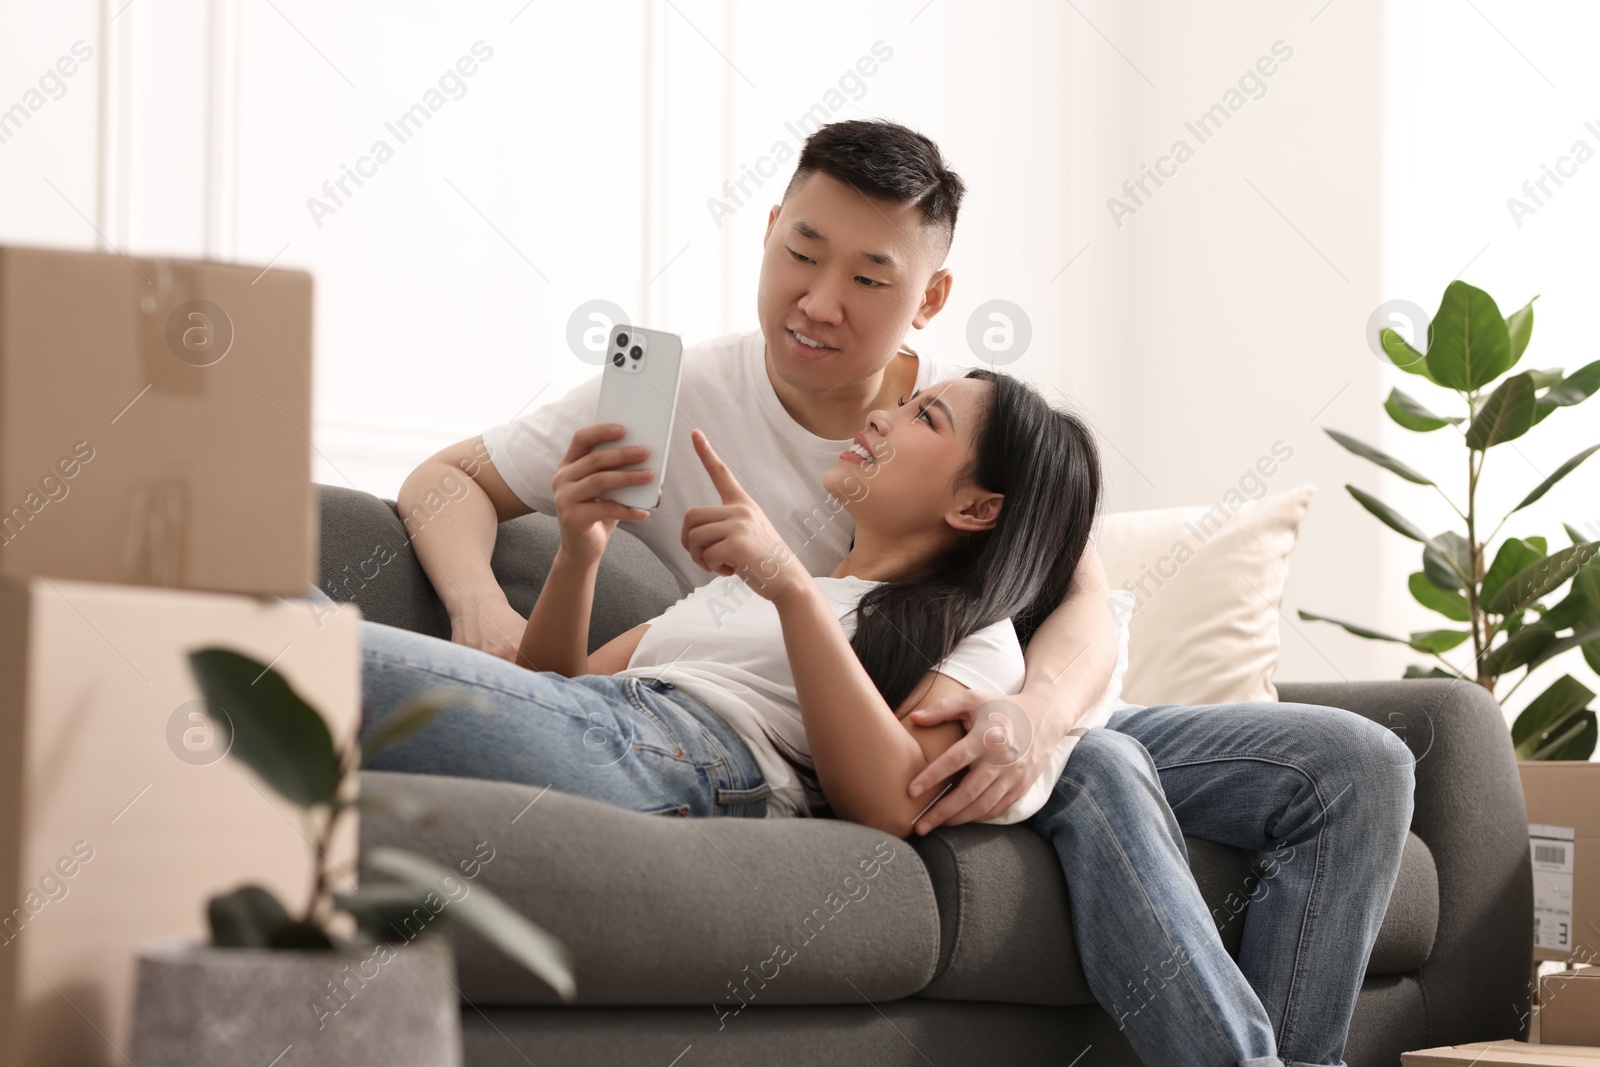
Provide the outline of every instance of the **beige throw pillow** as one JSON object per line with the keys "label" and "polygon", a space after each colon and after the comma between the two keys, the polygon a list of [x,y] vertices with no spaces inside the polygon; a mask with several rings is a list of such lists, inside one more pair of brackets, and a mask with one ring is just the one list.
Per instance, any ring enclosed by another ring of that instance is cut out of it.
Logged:
{"label": "beige throw pillow", "polygon": [[1316,487],[1310,483],[1251,502],[1236,493],[1218,504],[1109,514],[1101,516],[1095,542],[1111,588],[1129,590],[1134,596],[1129,632],[1129,661],[1121,698],[1134,705],[1182,704],[1187,705],[1278,700],[1272,681],[1280,651],[1279,611],[1287,581],[1289,556]]}

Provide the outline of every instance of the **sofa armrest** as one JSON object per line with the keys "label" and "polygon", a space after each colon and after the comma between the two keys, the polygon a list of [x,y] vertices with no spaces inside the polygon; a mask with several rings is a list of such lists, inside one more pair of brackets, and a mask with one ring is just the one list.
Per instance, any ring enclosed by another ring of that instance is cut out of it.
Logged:
{"label": "sofa armrest", "polygon": [[[448,640],[451,633],[448,615],[429,578],[417,560],[395,502],[358,490],[318,484],[321,536],[319,587],[334,600],[358,604],[364,618]],[[619,527],[608,544],[597,577],[589,640],[590,653],[617,635],[669,608],[681,596],[674,577],[642,542]],[[525,617],[532,611],[559,544],[559,530],[553,517],[534,513],[500,524],[490,565],[511,605]]]}
{"label": "sofa armrest", "polygon": [[1439,875],[1439,923],[1433,951],[1418,973],[1428,1007],[1430,1047],[1525,1035],[1532,954],[1532,882],[1525,807],[1517,767],[1502,709],[1493,695],[1479,685],[1454,679],[1414,679],[1386,681],[1277,683],[1279,700],[1344,708],[1387,726],[1405,742],[1416,758],[1416,792],[1412,829],[1430,849]]}

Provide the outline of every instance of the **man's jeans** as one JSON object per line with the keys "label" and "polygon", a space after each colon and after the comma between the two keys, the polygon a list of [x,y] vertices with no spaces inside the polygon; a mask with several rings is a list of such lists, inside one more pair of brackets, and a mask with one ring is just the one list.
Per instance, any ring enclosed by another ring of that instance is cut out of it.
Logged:
{"label": "man's jeans", "polygon": [[[1121,711],[1079,739],[1046,806],[1024,823],[1053,844],[1065,872],[1074,931],[1088,985],[1147,1066],[1341,1064],[1350,1017],[1397,876],[1413,810],[1414,758],[1401,739],[1379,724],[1345,710],[1306,704],[1261,702],[1197,706],[1164,705]],[[1208,909],[1188,867],[1184,835],[1264,853],[1264,864],[1215,910]],[[1226,953],[1218,930],[1230,923],[1244,924],[1237,963]]]}

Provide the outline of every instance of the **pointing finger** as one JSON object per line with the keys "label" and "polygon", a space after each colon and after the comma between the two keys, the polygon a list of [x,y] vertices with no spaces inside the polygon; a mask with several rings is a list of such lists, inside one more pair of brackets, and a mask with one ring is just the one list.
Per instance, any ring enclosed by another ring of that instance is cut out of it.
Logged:
{"label": "pointing finger", "polygon": [[747,495],[730,470],[713,449],[703,431],[697,428],[690,433],[698,455],[725,503],[744,499]]}

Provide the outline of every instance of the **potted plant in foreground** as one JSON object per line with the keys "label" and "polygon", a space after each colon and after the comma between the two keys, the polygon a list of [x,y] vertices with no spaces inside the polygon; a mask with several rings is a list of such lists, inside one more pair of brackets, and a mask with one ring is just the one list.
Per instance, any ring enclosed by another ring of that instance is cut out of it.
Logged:
{"label": "potted plant in foreground", "polygon": [[[293,1051],[287,1062],[356,1067],[455,1067],[461,1063],[460,1002],[449,945],[430,933],[441,919],[455,917],[532,971],[570,1003],[575,993],[566,947],[474,882],[484,856],[463,857],[459,874],[413,853],[383,847],[363,854],[364,865],[398,880],[341,894],[332,891],[326,850],[343,818],[355,808],[405,807],[399,798],[362,798],[354,790],[362,752],[354,739],[337,749],[324,719],[267,665],[226,648],[206,648],[188,656],[211,718],[230,742],[228,750],[308,817],[314,879],[304,907],[293,915],[266,889],[248,884],[210,899],[208,906],[210,944],[172,943],[148,947],[139,954],[131,1061],[143,1067],[190,1067],[197,1064],[248,1063],[266,1067]],[[427,695],[394,716],[366,742],[368,754],[422,729],[445,703],[471,703],[470,693]]]}
{"label": "potted plant in foreground", "polygon": [[[1361,505],[1396,532],[1422,545],[1421,569],[1409,575],[1409,590],[1417,602],[1465,628],[1445,627],[1397,637],[1302,610],[1300,618],[1332,622],[1361,637],[1404,644],[1439,661],[1444,667],[1409,666],[1404,676],[1457,678],[1481,684],[1502,703],[1541,665],[1576,649],[1600,672],[1600,543],[1571,524],[1563,524],[1572,544],[1552,551],[1544,536],[1507,537],[1492,554],[1491,543],[1510,516],[1534,503],[1600,448],[1596,443],[1573,455],[1532,488],[1484,537],[1476,496],[1489,450],[1518,439],[1558,408],[1577,406],[1600,388],[1600,360],[1565,375],[1562,369],[1528,370],[1505,377],[1523,356],[1533,329],[1533,302],[1504,319],[1490,295],[1459,280],[1449,284],[1426,334],[1427,352],[1421,354],[1392,328],[1380,331],[1382,349],[1397,367],[1458,395],[1467,413],[1442,415],[1395,388],[1384,405],[1392,421],[1412,432],[1429,433],[1450,426],[1463,435],[1467,451],[1466,506],[1464,513],[1434,479],[1383,452],[1331,428],[1325,431],[1343,447],[1413,483],[1435,489],[1463,521],[1465,533],[1449,530],[1430,536],[1394,509],[1351,484],[1345,487]],[[1595,694],[1567,673],[1527,704],[1511,728],[1517,757],[1523,760],[1586,760],[1595,750],[1597,735],[1596,713],[1589,705]],[[1442,654],[1470,642],[1472,662],[1460,670]],[[1524,672],[1503,694],[1496,690],[1507,675],[1521,668]],[[1567,595],[1551,607],[1542,601],[1570,583]]]}

